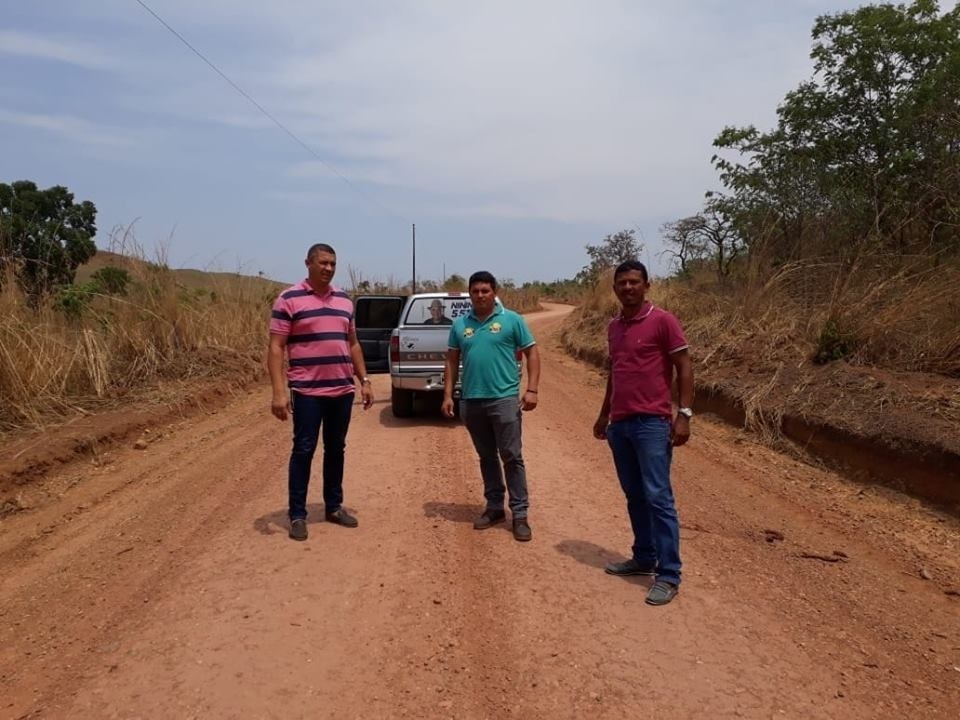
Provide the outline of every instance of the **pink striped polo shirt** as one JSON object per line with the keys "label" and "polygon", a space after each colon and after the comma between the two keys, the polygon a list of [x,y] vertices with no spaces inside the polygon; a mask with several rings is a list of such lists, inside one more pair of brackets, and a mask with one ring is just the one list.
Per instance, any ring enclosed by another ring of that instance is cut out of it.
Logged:
{"label": "pink striped polo shirt", "polygon": [[354,328],[354,310],[352,301],[346,293],[331,285],[325,294],[319,294],[305,280],[281,292],[273,306],[269,330],[271,334],[287,336],[288,386],[299,394],[326,397],[338,397],[354,392],[353,364],[350,352],[349,334]]}

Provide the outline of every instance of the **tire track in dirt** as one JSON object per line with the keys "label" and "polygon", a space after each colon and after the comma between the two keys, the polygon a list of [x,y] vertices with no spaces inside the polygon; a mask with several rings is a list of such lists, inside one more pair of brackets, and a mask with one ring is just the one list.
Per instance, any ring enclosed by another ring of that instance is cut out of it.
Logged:
{"label": "tire track in dirt", "polygon": [[[4,616],[12,619],[0,632],[0,646],[6,648],[0,662],[16,669],[8,681],[27,679],[42,706],[57,710],[48,693],[67,694],[87,677],[71,672],[91,653],[99,655],[104,667],[112,668],[117,662],[112,640],[134,630],[146,606],[173,590],[183,570],[183,560],[202,552],[223,530],[237,501],[238,487],[209,481],[208,469],[190,468],[192,454],[202,441],[188,438],[184,446],[165,455],[162,439],[154,448],[158,454],[134,456],[123,480],[107,489],[90,508],[48,534],[41,532],[18,578],[15,598],[7,600],[5,583]],[[244,477],[256,472],[260,458],[243,459],[247,438],[214,431],[224,439],[205,460],[215,467],[234,466],[233,473]],[[20,541],[4,551],[4,562],[12,560],[23,549]],[[13,653],[24,641],[31,648],[19,657]]]}

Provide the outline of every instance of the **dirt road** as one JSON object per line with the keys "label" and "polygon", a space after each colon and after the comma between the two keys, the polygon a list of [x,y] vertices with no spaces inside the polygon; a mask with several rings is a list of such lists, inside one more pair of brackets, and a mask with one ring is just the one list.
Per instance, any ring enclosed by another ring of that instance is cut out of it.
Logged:
{"label": "dirt road", "polygon": [[552,307],[530,319],[545,354],[540,408],[525,417],[525,449],[531,488],[532,543],[518,544],[504,527],[479,533],[470,524],[482,501],[478,469],[465,429],[428,409],[412,420],[396,421],[389,411],[389,378],[376,376],[377,404],[368,412],[355,408],[345,478],[347,505],[361,520],[356,531],[322,522],[318,484],[311,494],[310,540],[299,544],[287,539],[284,512],[289,427],[269,417],[268,388],[261,386],[217,410],[151,434],[145,450],[123,448],[64,468],[24,492],[27,510],[0,520],[0,718],[635,718],[647,714],[680,718],[874,718],[914,709],[929,717],[960,717],[960,596],[960,529],[956,520],[887,491],[857,486],[755,444],[738,431],[698,416],[691,445],[676,452],[675,484],[683,527],[684,584],[677,601],[661,609],[643,605],[647,580],[606,577],[601,566],[628,550],[630,539],[624,505],[606,446],[589,435],[602,390],[598,375],[560,352],[554,336],[565,309]]}

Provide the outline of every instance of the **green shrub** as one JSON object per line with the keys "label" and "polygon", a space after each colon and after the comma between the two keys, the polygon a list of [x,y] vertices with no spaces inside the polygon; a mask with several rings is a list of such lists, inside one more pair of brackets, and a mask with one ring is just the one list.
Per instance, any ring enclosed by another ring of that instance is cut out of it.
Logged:
{"label": "green shrub", "polygon": [[820,365],[849,357],[856,351],[858,344],[855,334],[841,325],[838,321],[831,319],[826,321],[819,335],[813,360],[814,363]]}

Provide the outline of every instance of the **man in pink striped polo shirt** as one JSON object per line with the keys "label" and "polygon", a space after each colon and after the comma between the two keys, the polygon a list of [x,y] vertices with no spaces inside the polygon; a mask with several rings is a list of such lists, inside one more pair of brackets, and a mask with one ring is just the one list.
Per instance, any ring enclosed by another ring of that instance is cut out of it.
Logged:
{"label": "man in pink striped polo shirt", "polygon": [[[355,329],[353,304],[348,295],[331,284],[336,268],[336,253],[330,245],[320,243],[310,247],[305,262],[309,274],[306,280],[283,291],[274,303],[271,316],[268,363],[273,389],[272,414],[282,421],[293,416],[293,443],[288,473],[290,537],[296,540],[307,540],[307,514],[306,501],[312,462],[322,426],[323,432],[323,491],[326,520],[348,527],[357,527],[358,521],[343,508],[344,448],[355,395],[354,375],[359,378],[364,410],[373,404],[373,394]],[[285,382],[283,369],[285,352],[288,362]]]}

